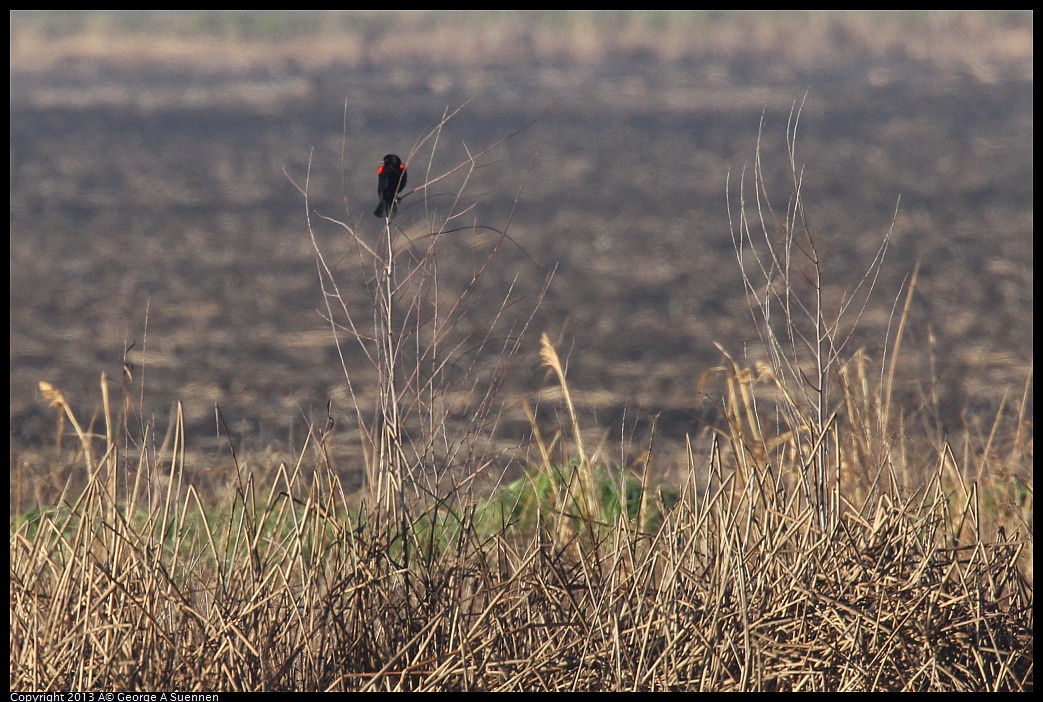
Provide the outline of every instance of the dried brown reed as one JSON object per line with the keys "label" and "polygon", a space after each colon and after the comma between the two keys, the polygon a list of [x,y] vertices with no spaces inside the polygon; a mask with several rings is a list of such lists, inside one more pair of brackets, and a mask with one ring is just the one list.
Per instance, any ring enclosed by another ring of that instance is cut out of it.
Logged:
{"label": "dried brown reed", "polygon": [[[527,535],[478,528],[481,503],[455,504],[453,494],[433,499],[400,531],[345,503],[336,476],[318,468],[280,466],[266,489],[243,475],[243,491],[216,512],[204,506],[172,452],[168,488],[154,499],[114,511],[104,470],[94,473],[84,492],[11,528],[11,689],[210,690],[310,689],[671,690],[972,690],[1033,688],[1032,586],[1019,567],[1032,534],[984,537],[977,488],[966,502],[954,496],[945,460],[920,492],[903,498],[895,474],[875,499],[846,507],[829,530],[820,529],[816,513],[783,478],[791,451],[762,443],[757,450],[780,459],[745,465],[714,438],[708,477],[700,487],[694,450],[692,478],[655,533],[643,532],[624,517],[595,530],[562,531],[549,522]],[[736,430],[723,437],[734,445],[751,439]],[[157,471],[143,462],[130,475]]]}

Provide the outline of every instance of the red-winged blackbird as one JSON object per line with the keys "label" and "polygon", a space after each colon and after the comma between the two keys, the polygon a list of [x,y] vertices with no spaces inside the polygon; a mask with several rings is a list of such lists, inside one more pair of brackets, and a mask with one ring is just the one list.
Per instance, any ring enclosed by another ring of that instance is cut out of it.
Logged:
{"label": "red-winged blackbird", "polygon": [[388,154],[383,158],[383,162],[378,168],[378,194],[380,202],[374,213],[375,216],[389,218],[394,216],[398,193],[405,187],[407,180],[406,168],[398,155]]}

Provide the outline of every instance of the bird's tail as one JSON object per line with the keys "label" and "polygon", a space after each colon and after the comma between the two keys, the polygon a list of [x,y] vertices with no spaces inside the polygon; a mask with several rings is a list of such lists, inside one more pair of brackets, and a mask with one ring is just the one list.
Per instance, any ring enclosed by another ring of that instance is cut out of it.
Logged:
{"label": "bird's tail", "polygon": [[390,204],[384,201],[380,201],[374,213],[375,216],[381,218],[393,218],[396,210],[397,201],[390,203]]}

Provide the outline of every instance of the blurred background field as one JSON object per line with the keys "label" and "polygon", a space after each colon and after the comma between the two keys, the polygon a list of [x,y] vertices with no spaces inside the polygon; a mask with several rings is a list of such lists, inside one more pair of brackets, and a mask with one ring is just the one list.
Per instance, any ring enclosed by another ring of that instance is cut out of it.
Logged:
{"label": "blurred background field", "polygon": [[[560,268],[532,325],[562,348],[578,409],[587,421],[641,445],[651,417],[658,417],[660,469],[667,473],[684,463],[679,445],[709,422],[713,395],[697,381],[722,361],[716,344],[752,363],[759,351],[730,239],[726,187],[749,175],[762,116],[765,175],[784,213],[789,177],[783,137],[792,106],[805,99],[797,140],[802,189],[835,296],[852,285],[893,220],[895,234],[874,302],[861,323],[859,342],[878,357],[902,283],[920,265],[896,391],[912,421],[935,441],[968,428],[985,438],[997,414],[1016,413],[1027,384],[1031,420],[1033,160],[1032,14],[1024,12],[836,13],[780,12],[60,12],[11,12],[11,358],[12,473],[52,469],[36,459],[55,444],[56,419],[38,395],[38,381],[51,381],[85,415],[98,410],[98,375],[125,378],[145,417],[164,427],[176,400],[184,401],[190,450],[223,456],[214,407],[219,405],[240,450],[274,452],[299,448],[308,425],[351,412],[331,335],[320,315],[321,298],[302,198],[295,186],[309,172],[312,210],[378,235],[374,196],[375,166],[385,152],[407,153],[447,110],[465,106],[443,131],[435,166],[450,164],[522,130],[489,154],[468,189],[471,222],[503,227],[516,202],[508,245],[477,298],[498,306],[508,286],[534,299],[552,266]],[[546,383],[532,335],[505,381],[499,439],[516,444],[529,435],[523,402],[537,400]],[[480,233],[461,232],[441,260],[442,280],[462,288],[495,240]],[[317,223],[321,245],[350,281],[354,247],[336,225]],[[419,195],[406,200],[396,224],[419,233],[426,227]],[[349,473],[358,442],[345,433],[336,447]],[[368,365],[358,355],[347,358],[366,398]],[[452,193],[435,188],[429,206],[446,207]],[[344,295],[368,306],[362,285]]]}

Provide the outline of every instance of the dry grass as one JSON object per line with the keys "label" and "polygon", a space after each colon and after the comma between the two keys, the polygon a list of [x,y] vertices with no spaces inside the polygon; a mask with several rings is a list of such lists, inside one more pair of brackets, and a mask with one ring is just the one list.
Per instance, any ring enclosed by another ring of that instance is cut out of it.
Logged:
{"label": "dry grass", "polygon": [[[609,523],[584,516],[590,494],[560,495],[555,516],[529,531],[488,528],[487,503],[461,501],[459,492],[406,506],[406,521],[378,520],[343,497],[336,475],[317,467],[280,465],[264,487],[251,476],[237,475],[243,489],[225,505],[207,508],[184,476],[176,444],[161,466],[142,459],[130,472],[120,472],[114,447],[99,461],[85,490],[11,527],[11,689],[349,690],[353,689],[624,690],[946,690],[1033,689],[1032,585],[1023,572],[1033,542],[1022,526],[986,536],[982,500],[989,486],[953,484],[950,457],[940,456],[932,481],[907,498],[898,487],[903,467],[885,466],[875,497],[853,505],[841,495],[843,514],[825,530],[789,479],[800,474],[784,457],[796,448],[753,444],[737,455],[714,438],[705,484],[693,452],[692,476],[654,534],[621,515]],[[140,480],[129,493],[143,497],[115,507],[109,478]],[[738,430],[723,437],[734,448],[751,439]],[[754,464],[751,451],[777,457]]]}
{"label": "dry grass", "polygon": [[[562,425],[550,435],[535,428],[527,480],[546,478],[532,521],[523,520],[514,504],[478,487],[497,483],[497,457],[483,440],[496,425],[495,392],[523,330],[495,336],[496,319],[463,333],[464,308],[489,261],[477,266],[472,288],[444,298],[437,274],[438,241],[453,232],[453,207],[423,237],[410,239],[391,221],[375,246],[353,235],[375,304],[361,316],[345,302],[317,244],[316,257],[332,333],[370,353],[380,392],[376,403],[357,401],[357,430],[368,455],[367,483],[359,495],[348,494],[323,450],[326,428],[316,427],[296,460],[248,470],[233,454],[225,496],[201,494],[186,465],[181,421],[158,449],[133,451],[122,417],[111,409],[103,376],[104,436],[81,424],[59,389],[41,385],[44,396],[76,433],[85,487],[62,495],[55,505],[12,517],[10,544],[11,688],[23,690],[1029,690],[1033,689],[1032,433],[1023,398],[1013,427],[1002,413],[983,450],[970,455],[919,437],[890,400],[886,359],[873,360],[846,346],[886,250],[887,237],[851,296],[832,308],[826,300],[799,191],[794,125],[790,139],[795,191],[785,214],[776,218],[756,173],[753,198],[741,191],[735,219],[736,250],[767,356],[760,366],[730,357],[703,381],[706,389],[719,379],[720,425],[688,442],[688,473],[669,502],[651,486],[648,470],[611,469],[594,459],[571,401],[565,365],[545,335],[540,355],[562,397]],[[475,419],[462,435],[449,433],[447,416],[462,409],[445,398],[463,396]],[[473,160],[441,176],[413,167],[411,183],[460,176],[462,194]],[[886,347],[899,353],[902,314]],[[487,366],[473,350],[498,348]],[[438,128],[420,146],[437,144]]]}

